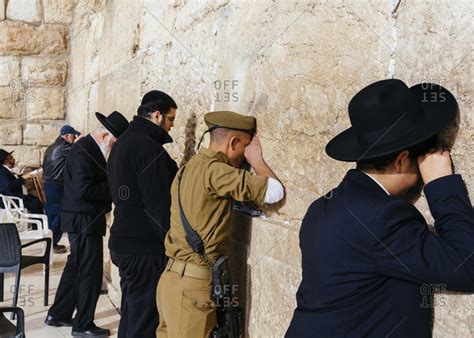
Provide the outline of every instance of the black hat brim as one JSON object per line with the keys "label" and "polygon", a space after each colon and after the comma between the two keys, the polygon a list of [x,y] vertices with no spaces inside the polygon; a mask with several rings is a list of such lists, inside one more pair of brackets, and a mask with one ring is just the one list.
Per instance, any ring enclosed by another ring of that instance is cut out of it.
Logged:
{"label": "black hat brim", "polygon": [[95,115],[96,117],[103,126],[116,138],[117,138],[121,135],[120,134],[116,129],[107,119],[107,117],[102,114],[98,112],[96,112]]}
{"label": "black hat brim", "polygon": [[9,152],[5,151],[4,150],[4,153],[2,149],[2,154],[0,156],[0,164],[3,163],[3,162],[7,156],[12,154],[15,151],[13,150]]}
{"label": "black hat brim", "polygon": [[[327,145],[325,149],[327,154],[331,157],[337,160],[349,162],[355,162],[366,159],[373,159],[385,156],[418,144],[428,139],[442,131],[455,118],[458,107],[455,97],[446,89],[436,84],[422,83],[409,88],[418,100],[424,112],[424,119],[420,126],[408,134],[402,136],[388,144],[384,143],[383,145],[378,143],[383,137],[383,136],[368,148],[361,147],[358,142],[353,128],[348,128],[333,138]],[[391,132],[389,127],[387,133]]]}

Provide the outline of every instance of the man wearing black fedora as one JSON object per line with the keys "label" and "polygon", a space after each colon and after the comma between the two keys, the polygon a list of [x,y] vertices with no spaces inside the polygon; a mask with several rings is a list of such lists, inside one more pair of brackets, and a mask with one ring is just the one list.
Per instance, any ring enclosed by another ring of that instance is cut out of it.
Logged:
{"label": "man wearing black fedora", "polygon": [[[461,176],[453,174],[449,152],[437,148],[437,135],[455,118],[458,108],[455,98],[448,90],[436,84],[419,84],[409,88],[400,80],[391,79],[373,83],[356,94],[349,103],[349,115],[352,126],[332,139],[326,147],[327,154],[337,160],[357,163],[356,169],[349,170],[339,186],[313,203],[305,215],[300,232],[300,245],[302,253],[302,281],[297,293],[297,307],[285,337],[428,337],[432,335],[431,314],[432,310],[431,297],[435,290],[451,290],[474,293],[474,260],[471,256],[474,245],[474,212]],[[436,234],[430,231],[424,218],[412,203],[409,193],[421,180],[433,219]]]}
{"label": "man wearing black fedora", "polygon": [[[33,177],[30,173],[26,174],[18,175],[13,172],[16,161],[12,154],[14,151],[9,152],[3,149],[0,149],[0,194],[7,196],[11,196],[19,198],[23,200],[24,205],[29,212],[36,214],[43,214],[44,212],[42,203],[36,196],[30,195],[24,185],[26,180]],[[0,207],[3,207],[3,203],[0,198]]]}
{"label": "man wearing black fedora", "polygon": [[[95,114],[100,123],[94,131],[77,141],[72,147],[67,158],[63,171],[64,191],[61,208],[61,230],[68,233],[70,245],[70,253],[60,281],[53,305],[49,309],[45,324],[52,326],[72,326],[72,335],[82,337],[100,337],[110,335],[109,330],[97,327],[94,323],[94,314],[102,283],[103,259],[103,238],[106,228],[106,215],[111,209],[111,197],[107,179],[107,171],[106,162],[111,149],[116,140],[128,128],[128,122],[124,116],[118,112],[114,112],[107,117],[99,113]],[[72,316],[75,309],[78,310],[73,321]]]}

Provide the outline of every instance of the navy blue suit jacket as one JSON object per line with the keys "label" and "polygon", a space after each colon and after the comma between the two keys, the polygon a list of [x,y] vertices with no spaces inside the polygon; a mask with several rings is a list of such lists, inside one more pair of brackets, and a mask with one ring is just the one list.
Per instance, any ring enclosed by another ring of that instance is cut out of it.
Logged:
{"label": "navy blue suit jacket", "polygon": [[328,337],[430,337],[432,333],[431,313],[432,305],[430,294],[435,290],[444,289],[468,292],[474,292],[474,212],[463,181],[460,175],[451,175],[434,180],[425,186],[425,193],[438,235],[429,232],[425,219],[413,205],[407,201],[387,194],[381,187],[363,172],[353,169],[348,172],[342,183],[328,195],[317,200],[310,206],[304,218],[300,232],[300,245],[302,253],[302,281],[297,293],[297,307],[286,335],[287,338]]}
{"label": "navy blue suit jacket", "polygon": [[0,194],[22,198],[23,198],[22,186],[25,182],[23,178],[21,177],[16,178],[7,168],[0,164]]}

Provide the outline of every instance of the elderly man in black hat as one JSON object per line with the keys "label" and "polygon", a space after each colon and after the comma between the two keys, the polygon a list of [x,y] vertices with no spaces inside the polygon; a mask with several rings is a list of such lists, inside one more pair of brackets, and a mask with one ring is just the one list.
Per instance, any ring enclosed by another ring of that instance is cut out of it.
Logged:
{"label": "elderly man in black hat", "polygon": [[[97,327],[94,323],[94,314],[101,287],[103,266],[103,238],[106,228],[106,220],[105,216],[111,209],[111,197],[107,179],[106,162],[113,145],[117,139],[128,128],[128,122],[124,116],[118,112],[114,112],[107,117],[99,113],[95,113],[100,123],[94,131],[76,142],[70,151],[65,164],[63,173],[64,185],[64,194],[62,202],[61,223],[61,230],[69,233],[70,251],[56,294],[54,303],[49,310],[45,321],[48,326],[72,326],[72,335],[83,337],[100,337],[110,335],[109,330]],[[77,310],[74,320],[71,319],[75,308]]]}
{"label": "elderly man in black hat", "polygon": [[113,223],[109,243],[112,261],[119,269],[122,294],[121,309],[121,318],[119,326],[118,337],[131,338],[154,337],[158,321],[158,314],[156,306],[152,300],[155,296],[157,283],[165,264],[164,237],[169,228],[170,216],[170,187],[177,170],[177,165],[162,146],[173,141],[168,132],[173,127],[177,106],[174,100],[164,92],[154,90],[145,94],[129,128],[115,145],[108,163],[109,182],[113,201],[115,205]]}
{"label": "elderly man in black hat", "polygon": [[[467,292],[474,292],[474,261],[471,257],[474,246],[474,211],[461,175],[453,174],[449,151],[437,149],[437,135],[453,121],[458,109],[455,98],[447,89],[435,84],[419,84],[409,88],[400,80],[392,79],[373,83],[356,94],[349,104],[349,114],[352,126],[331,140],[326,148],[327,155],[337,160],[357,163],[356,169],[349,170],[339,186],[313,203],[309,208],[301,226],[300,239],[303,278],[297,294],[297,306],[290,326],[286,334],[287,338],[322,337],[427,337],[431,337],[431,297],[434,291],[443,289]],[[411,190],[418,185],[421,179],[433,219],[436,235],[430,231],[424,218],[412,203]]]}
{"label": "elderly man in black hat", "polygon": [[53,143],[45,151],[43,162],[43,186],[46,199],[45,208],[49,226],[53,233],[53,249],[55,253],[65,253],[66,249],[64,245],[58,245],[62,235],[60,228],[60,220],[61,204],[64,190],[63,175],[63,171],[66,159],[71,148],[76,139],[81,133],[76,130],[68,124],[61,127],[59,135]]}
{"label": "elderly man in black hat", "polygon": [[[13,151],[9,152],[3,149],[0,149],[0,194],[7,196],[17,197],[22,199],[25,207],[27,209],[32,213],[39,214],[44,214],[43,206],[40,200],[35,196],[28,194],[26,187],[24,185],[26,180],[32,178],[31,173],[18,175],[13,172],[16,161],[12,154]],[[0,198],[0,206],[4,205]]]}

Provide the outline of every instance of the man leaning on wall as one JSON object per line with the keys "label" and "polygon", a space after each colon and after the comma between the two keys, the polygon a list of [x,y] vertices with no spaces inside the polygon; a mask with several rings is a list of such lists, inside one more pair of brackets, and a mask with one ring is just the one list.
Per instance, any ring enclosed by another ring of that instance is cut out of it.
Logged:
{"label": "man leaning on wall", "polygon": [[[106,215],[111,209],[111,195],[107,179],[106,163],[111,149],[116,141],[128,126],[128,122],[122,114],[116,111],[107,116],[96,113],[99,124],[92,132],[79,140],[73,145],[67,157],[63,172],[64,186],[64,192],[61,208],[61,230],[67,232],[70,245],[70,252],[59,283],[54,302],[49,310],[45,323],[50,326],[72,326],[72,335],[80,337],[101,337],[109,335],[111,331],[96,326],[94,322],[95,311],[101,288],[103,272],[103,237],[106,232]],[[75,309],[77,310],[73,320],[72,317]]]}
{"label": "man leaning on wall", "polygon": [[154,337],[158,323],[158,312],[154,301],[158,280],[166,262],[163,242],[170,223],[170,187],[177,170],[177,165],[162,146],[173,141],[169,133],[174,124],[177,106],[173,98],[164,92],[153,90],[144,95],[141,104],[128,129],[117,142],[112,150],[108,164],[109,181],[113,201],[115,205],[114,218],[109,243],[112,261],[119,269],[122,295],[121,306],[121,316],[118,333],[119,338],[135,338]]}
{"label": "man leaning on wall", "polygon": [[[455,98],[448,90],[436,84],[424,83],[409,87],[400,80],[391,79],[374,83],[361,90],[349,103],[349,113],[352,126],[331,140],[325,149],[328,155],[337,160],[357,163],[356,169],[349,170],[339,186],[310,205],[301,227],[300,240],[303,279],[297,293],[297,306],[290,326],[286,334],[286,338],[325,337],[431,337],[432,292],[443,289],[474,293],[474,261],[471,257],[474,246],[474,212],[462,176],[453,173],[449,151],[438,149],[438,134],[454,120],[458,108]],[[425,194],[434,220],[435,234],[430,231],[424,218],[413,204],[412,188],[423,185]]]}
{"label": "man leaning on wall", "polygon": [[[179,170],[172,186],[171,228],[165,239],[166,254],[170,259],[160,279],[157,292],[157,302],[160,318],[160,324],[156,335],[160,338],[208,338],[217,325],[224,330],[223,323],[218,321],[216,308],[222,305],[217,303],[212,294],[223,290],[212,275],[212,270],[219,270],[219,265],[228,254],[228,242],[230,234],[230,219],[233,201],[254,202],[259,206],[280,201],[284,196],[284,188],[263,158],[261,146],[256,131],[256,118],[226,111],[206,113],[205,120],[211,134],[210,147],[202,149],[183,167]],[[250,164],[257,175],[241,168],[245,160]]]}

